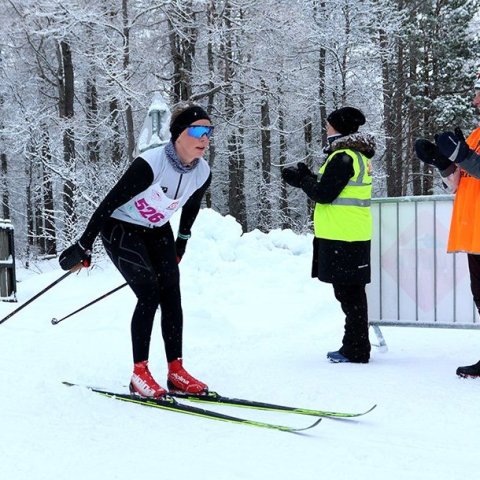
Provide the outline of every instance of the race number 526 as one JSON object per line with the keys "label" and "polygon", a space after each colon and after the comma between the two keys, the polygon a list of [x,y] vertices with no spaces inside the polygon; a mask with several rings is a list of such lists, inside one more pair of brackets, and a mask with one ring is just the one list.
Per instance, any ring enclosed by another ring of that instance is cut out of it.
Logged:
{"label": "race number 526", "polygon": [[142,198],[135,202],[135,205],[141,215],[152,223],[156,223],[160,221],[166,217],[160,212],[159,212],[154,208],[148,204],[144,198]]}

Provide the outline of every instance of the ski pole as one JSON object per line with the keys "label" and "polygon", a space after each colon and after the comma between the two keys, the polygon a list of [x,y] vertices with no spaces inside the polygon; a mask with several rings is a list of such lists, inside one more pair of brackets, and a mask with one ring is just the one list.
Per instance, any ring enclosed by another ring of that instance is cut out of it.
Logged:
{"label": "ski pole", "polygon": [[14,315],[46,292],[54,286],[69,276],[75,270],[71,270],[66,273],[61,277],[53,282],[31,298],[15,310],[2,319],[0,320],[0,324],[4,323],[6,321]]}
{"label": "ski pole", "polygon": [[121,285],[110,291],[99,297],[87,304],[60,319],[54,318],[51,319],[51,321],[52,325],[56,325],[66,319],[81,311],[94,304],[112,294],[119,290],[127,285],[127,283],[125,283]]}

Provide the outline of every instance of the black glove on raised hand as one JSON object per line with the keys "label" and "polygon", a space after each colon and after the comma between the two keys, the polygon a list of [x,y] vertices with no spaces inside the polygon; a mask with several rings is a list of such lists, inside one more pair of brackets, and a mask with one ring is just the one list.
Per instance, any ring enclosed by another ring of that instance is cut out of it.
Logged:
{"label": "black glove on raised hand", "polygon": [[176,253],[177,263],[181,263],[180,262],[185,252],[188,239],[190,236],[178,234],[177,238],[175,242]]}
{"label": "black glove on raised hand", "polygon": [[281,173],[282,178],[285,182],[291,186],[296,188],[300,188],[302,180],[307,176],[315,176],[304,163],[300,162],[295,166],[293,166],[282,168]]}
{"label": "black glove on raised hand", "polygon": [[308,176],[315,177],[317,176],[313,173],[311,171],[305,163],[301,162],[300,161],[297,165],[297,168],[299,172],[303,179],[304,178]]}
{"label": "black glove on raised hand", "polygon": [[448,131],[435,136],[435,140],[440,152],[450,159],[452,161],[456,163],[461,163],[467,156],[470,150],[465,141],[465,138],[460,128],[456,128],[454,132]]}
{"label": "black glove on raised hand", "polygon": [[415,142],[414,146],[417,157],[423,162],[427,164],[432,165],[442,171],[445,170],[453,164],[453,162],[440,152],[438,147],[434,143],[422,138],[418,138]]}
{"label": "black glove on raised hand", "polygon": [[81,242],[77,242],[66,249],[60,254],[59,261],[60,266],[64,270],[70,270],[76,267],[89,267],[91,263],[91,250],[83,247],[80,243]]}

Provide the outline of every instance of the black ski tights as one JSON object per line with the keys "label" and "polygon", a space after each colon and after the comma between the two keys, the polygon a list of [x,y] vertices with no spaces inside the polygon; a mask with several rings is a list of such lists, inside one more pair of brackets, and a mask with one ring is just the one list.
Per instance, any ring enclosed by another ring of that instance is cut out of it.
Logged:
{"label": "black ski tights", "polygon": [[471,285],[471,288],[473,299],[479,313],[480,313],[480,255],[476,254],[467,254]]}
{"label": "black ski tights", "polygon": [[156,311],[159,305],[161,309],[161,325],[166,355],[168,362],[182,357],[182,339],[183,319],[179,280],[179,272],[172,229],[169,223],[161,227],[145,228],[110,218],[101,232],[101,237],[107,253],[138,299],[132,318],[131,327],[133,358],[135,363],[148,360],[151,335]]}

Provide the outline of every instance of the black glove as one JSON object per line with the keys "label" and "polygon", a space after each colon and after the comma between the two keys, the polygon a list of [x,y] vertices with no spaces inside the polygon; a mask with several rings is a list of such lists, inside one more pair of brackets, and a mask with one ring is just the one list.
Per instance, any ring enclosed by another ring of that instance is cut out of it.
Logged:
{"label": "black glove", "polygon": [[456,128],[454,132],[447,131],[435,136],[436,143],[441,153],[448,157],[452,161],[456,163],[462,162],[467,156],[470,150],[465,141],[465,138],[460,128]]}
{"label": "black glove", "polygon": [[180,262],[182,258],[185,253],[187,243],[189,236],[178,234],[177,238],[175,242],[176,253],[177,263],[181,263]]}
{"label": "black glove", "polygon": [[70,270],[76,267],[89,267],[91,263],[91,250],[83,247],[80,242],[76,242],[76,243],[64,250],[59,257],[59,261],[60,265],[63,270]]}
{"label": "black glove", "polygon": [[308,176],[316,178],[316,175],[313,173],[311,171],[305,163],[301,162],[300,161],[297,165],[297,168],[300,174],[304,179],[307,175]]}
{"label": "black glove", "polygon": [[301,162],[294,166],[282,168],[281,173],[282,178],[285,182],[291,186],[296,188],[300,188],[302,180],[307,176],[314,176],[307,166]]}
{"label": "black glove", "polygon": [[438,147],[434,143],[422,138],[418,138],[415,142],[414,146],[417,157],[423,162],[430,165],[434,166],[440,170],[445,170],[453,164],[447,157],[440,152]]}

